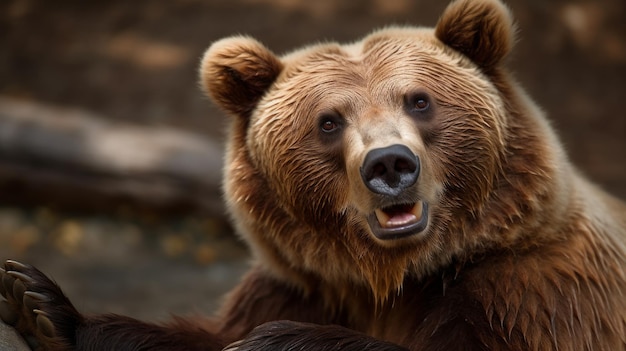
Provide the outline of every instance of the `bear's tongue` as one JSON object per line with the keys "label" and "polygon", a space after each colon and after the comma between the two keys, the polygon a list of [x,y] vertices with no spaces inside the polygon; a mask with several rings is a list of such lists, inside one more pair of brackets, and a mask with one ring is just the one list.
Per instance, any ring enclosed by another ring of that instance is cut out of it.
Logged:
{"label": "bear's tongue", "polygon": [[397,205],[375,210],[376,216],[381,227],[386,228],[392,228],[401,227],[421,220],[423,202],[419,201],[418,203],[414,204]]}

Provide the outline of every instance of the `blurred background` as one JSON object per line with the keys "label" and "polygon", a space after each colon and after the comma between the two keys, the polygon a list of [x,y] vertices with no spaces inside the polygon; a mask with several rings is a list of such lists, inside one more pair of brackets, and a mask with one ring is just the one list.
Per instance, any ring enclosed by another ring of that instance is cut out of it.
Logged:
{"label": "blurred background", "polygon": [[[415,24],[433,26],[447,2],[415,0],[309,1],[281,0],[152,1],[6,0],[0,2],[0,259],[12,258],[32,263],[53,277],[81,310],[88,312],[115,312],[159,321],[172,313],[208,312],[215,308],[221,294],[236,283],[247,265],[248,252],[236,239],[224,213],[219,189],[225,118],[202,96],[197,83],[197,63],[210,42],[234,34],[250,34],[280,54],[307,43],[327,40],[354,41],[376,28],[391,24]],[[574,162],[590,178],[619,197],[626,198],[626,6],[625,0],[508,0],[519,26],[519,40],[509,63],[531,96],[546,110]]]}

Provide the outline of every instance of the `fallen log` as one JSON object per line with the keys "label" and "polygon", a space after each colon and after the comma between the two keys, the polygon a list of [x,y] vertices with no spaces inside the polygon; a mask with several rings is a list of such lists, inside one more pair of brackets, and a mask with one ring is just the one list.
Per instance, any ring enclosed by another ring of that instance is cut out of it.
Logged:
{"label": "fallen log", "polygon": [[220,190],[222,159],[222,149],[219,144],[202,136],[171,128],[138,126],[110,122],[92,113],[82,110],[55,107],[37,103],[0,97],[0,204],[19,204],[42,205],[83,210],[110,210],[121,206],[156,211],[198,211],[221,216],[223,212]]}
{"label": "fallen log", "polygon": [[26,344],[22,338],[17,333],[14,328],[6,324],[0,320],[0,350],[7,351],[30,351],[31,349]]}

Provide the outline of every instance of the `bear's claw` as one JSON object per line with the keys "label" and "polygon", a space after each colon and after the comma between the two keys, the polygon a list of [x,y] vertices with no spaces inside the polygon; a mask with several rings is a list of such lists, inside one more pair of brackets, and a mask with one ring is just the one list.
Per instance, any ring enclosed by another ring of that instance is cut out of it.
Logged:
{"label": "bear's claw", "polygon": [[47,314],[43,311],[36,309],[32,310],[37,314],[36,320],[36,324],[40,331],[47,337],[53,338],[56,337],[56,330],[54,325],[49,318]]}
{"label": "bear's claw", "polygon": [[34,267],[10,260],[6,260],[4,268],[0,268],[0,293],[5,300],[0,301],[0,319],[13,327],[22,334],[29,345],[36,350],[54,350],[63,349],[72,344],[75,337],[74,333],[81,320],[81,316],[75,309],[56,284]]}

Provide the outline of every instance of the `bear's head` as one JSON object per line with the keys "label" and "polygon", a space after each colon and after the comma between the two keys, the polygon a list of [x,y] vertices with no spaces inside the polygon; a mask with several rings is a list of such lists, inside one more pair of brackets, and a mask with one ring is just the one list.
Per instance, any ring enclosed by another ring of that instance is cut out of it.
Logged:
{"label": "bear's head", "polygon": [[207,51],[200,66],[201,84],[209,96],[234,119],[230,130],[225,170],[225,196],[236,226],[271,273],[305,285],[310,277],[320,278],[342,288],[364,284],[381,300],[400,287],[407,276],[423,276],[451,263],[454,259],[515,240],[512,228],[524,211],[530,211],[546,189],[524,176],[533,171],[537,175],[550,160],[549,149],[537,134],[545,133],[537,112],[507,76],[501,64],[512,47],[514,29],[508,9],[496,0],[460,0],[449,5],[435,28],[385,28],[347,46],[331,43],[309,46],[279,58],[256,40],[246,37],[232,37],[215,42]]}

